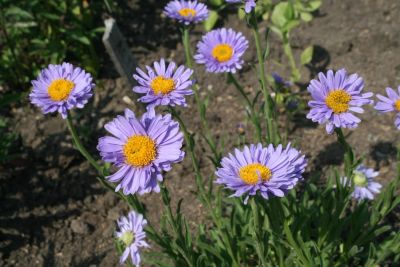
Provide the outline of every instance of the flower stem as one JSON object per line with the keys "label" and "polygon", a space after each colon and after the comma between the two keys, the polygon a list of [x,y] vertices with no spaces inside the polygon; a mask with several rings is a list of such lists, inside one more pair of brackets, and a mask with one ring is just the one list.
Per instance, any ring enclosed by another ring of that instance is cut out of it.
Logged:
{"label": "flower stem", "polygon": [[266,118],[267,126],[267,136],[266,140],[268,144],[269,143],[277,144],[277,130],[274,125],[273,121],[272,110],[272,100],[268,91],[267,82],[264,65],[264,59],[261,46],[260,37],[258,28],[257,20],[254,9],[250,16],[250,23],[254,37],[256,47],[258,63],[259,77],[261,84],[262,90],[264,97],[264,110]]}
{"label": "flower stem", "polygon": [[342,146],[345,152],[344,157],[345,169],[345,173],[348,179],[351,179],[353,173],[354,163],[354,155],[353,151],[351,147],[347,142],[345,138],[341,128],[336,128],[335,131],[337,135],[338,141]]}
{"label": "flower stem", "polygon": [[293,82],[297,82],[300,78],[300,73],[298,68],[297,67],[294,57],[291,45],[290,44],[288,35],[286,32],[283,37],[283,44],[284,52],[287,57],[289,61],[289,64],[291,68],[292,76],[292,80]]}
{"label": "flower stem", "polygon": [[[197,109],[200,115],[201,126],[204,133],[203,137],[209,146],[214,157],[214,161],[213,162],[215,166],[219,166],[218,165],[221,159],[221,155],[218,151],[217,146],[212,137],[208,123],[206,119],[206,106],[205,102],[201,98],[199,92],[199,86],[194,83],[193,88]],[[193,70],[193,59],[190,47],[190,43],[189,26],[184,26],[182,30],[183,35],[182,40],[185,52],[186,66]]]}
{"label": "flower stem", "polygon": [[253,197],[250,201],[253,217],[254,228],[252,232],[253,236],[256,241],[255,248],[256,246],[256,251],[260,262],[263,267],[267,266],[265,259],[264,248],[263,240],[262,235],[263,233],[262,228],[260,225],[259,211],[256,204],[255,197]]}
{"label": "flower stem", "polygon": [[185,52],[186,66],[192,69],[193,67],[193,65],[192,60],[193,60],[191,51],[190,46],[189,26],[184,26],[182,40]]}
{"label": "flower stem", "polygon": [[224,231],[223,226],[221,219],[216,210],[213,206],[210,198],[206,192],[203,182],[203,179],[200,170],[199,162],[196,156],[194,149],[194,141],[191,135],[188,131],[186,126],[176,110],[169,106],[169,110],[173,117],[178,121],[183,132],[188,151],[192,160],[192,164],[195,172],[195,180],[199,191],[200,199],[206,206],[210,213],[213,221],[219,230],[222,236],[223,241],[227,247],[228,253],[231,257],[233,262],[233,266],[239,267],[240,265],[238,263],[230,242],[230,239],[226,231]]}
{"label": "flower stem", "polygon": [[88,161],[98,172],[98,174],[102,177],[104,177],[103,170],[103,169],[96,161],[86,149],[81,142],[76,130],[72,122],[72,119],[70,114],[68,114],[67,119],[67,125],[73,139],[75,146],[79,151]]}
{"label": "flower stem", "polygon": [[245,102],[246,107],[250,110],[250,118],[252,122],[255,127],[258,140],[262,143],[262,137],[261,126],[259,120],[258,113],[254,110],[254,106],[245,92],[243,88],[238,82],[234,75],[232,73],[228,72],[228,82],[230,82],[234,84],[234,86],[243,98]]}

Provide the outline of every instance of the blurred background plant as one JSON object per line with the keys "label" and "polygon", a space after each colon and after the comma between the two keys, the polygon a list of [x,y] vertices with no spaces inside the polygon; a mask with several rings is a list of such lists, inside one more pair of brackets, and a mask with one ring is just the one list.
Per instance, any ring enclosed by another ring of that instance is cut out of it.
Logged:
{"label": "blurred background plant", "polygon": [[[71,62],[75,62],[96,77],[99,71],[101,58],[98,53],[101,42],[101,34],[103,30],[102,14],[110,8],[108,1],[66,0],[46,1],[42,0],[22,1],[1,0],[0,5],[0,63],[1,67],[0,76],[0,111],[2,115],[0,119],[1,145],[0,152],[0,163],[4,162],[8,153],[13,154],[12,148],[18,137],[9,126],[6,117],[12,107],[27,99],[31,86],[30,81],[36,77],[40,69],[49,64],[58,64],[67,59]],[[11,158],[9,154],[7,160]]]}
{"label": "blurred background plant", "polygon": [[[314,17],[314,13],[318,10],[322,3],[322,0],[291,0],[285,1],[263,0],[258,0],[255,12],[257,17],[261,20],[268,21],[268,26],[273,32],[277,34],[282,41],[284,52],[289,62],[289,65],[291,69],[291,81],[296,82],[300,80],[301,76],[299,68],[294,56],[290,42],[290,32],[301,24],[301,22],[310,22]],[[302,53],[300,59],[300,65],[305,65],[311,62],[313,54],[313,47],[309,45]],[[238,14],[241,19],[245,19],[245,13],[243,9],[239,7]],[[211,21],[217,20],[218,16]],[[220,10],[225,6],[221,4],[222,8],[218,9]],[[221,2],[217,0],[213,0],[216,2]],[[211,28],[211,22],[209,26]]]}
{"label": "blurred background plant", "polygon": [[2,68],[0,72],[0,83],[4,85],[0,103],[9,104],[20,99],[22,95],[27,94],[27,90],[30,86],[30,82],[44,65],[51,63],[59,63],[66,59],[78,62],[80,66],[84,68],[96,76],[100,66],[95,45],[100,40],[103,29],[101,18],[102,10],[106,8],[106,1],[68,0],[46,1],[41,0],[21,1],[1,0],[0,5],[1,9],[0,18],[0,46],[2,51],[0,61]]}

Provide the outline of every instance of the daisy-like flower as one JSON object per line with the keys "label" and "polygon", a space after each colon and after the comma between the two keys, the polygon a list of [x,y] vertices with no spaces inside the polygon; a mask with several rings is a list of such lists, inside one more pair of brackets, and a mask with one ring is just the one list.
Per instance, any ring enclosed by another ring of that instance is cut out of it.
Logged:
{"label": "daisy-like flower", "polygon": [[67,111],[75,107],[82,109],[92,95],[92,89],[96,86],[92,82],[92,78],[90,74],[78,67],[74,68],[72,64],[68,63],[63,63],[60,65],[54,65],[50,64],[47,68],[42,70],[37,79],[32,81],[33,89],[29,96],[31,103],[39,107],[44,114],[58,111],[64,119],[67,118],[68,112]]}
{"label": "daisy-like flower", "polygon": [[[361,164],[354,170],[354,174],[353,178],[351,182],[354,183],[354,190],[352,194],[352,197],[358,200],[369,199],[371,200],[374,199],[374,195],[380,193],[381,184],[374,182],[374,177],[378,176],[380,172],[375,172],[372,168],[368,168]],[[345,177],[341,179],[342,184],[347,185],[347,178]],[[348,185],[351,186],[351,184]]]}
{"label": "daisy-like flower", "polygon": [[364,83],[363,79],[356,74],[348,76],[345,69],[341,69],[335,73],[330,69],[325,76],[322,72],[318,74],[319,80],[315,79],[311,81],[308,90],[313,98],[308,104],[311,108],[310,112],[307,114],[307,118],[320,124],[326,124],[326,130],[329,135],[334,131],[334,128],[356,128],[361,120],[351,112],[362,113],[364,110],[360,107],[366,104],[372,104],[373,100],[368,99],[374,94],[370,92],[362,94]]}
{"label": "daisy-like flower", "polygon": [[245,5],[245,11],[246,13],[250,13],[256,6],[256,0],[224,0],[228,3],[243,3],[244,1]]}
{"label": "daisy-like flower", "polygon": [[148,248],[149,246],[145,240],[146,234],[143,228],[147,225],[147,221],[143,217],[141,214],[138,214],[133,211],[130,211],[127,217],[123,216],[117,221],[119,231],[116,231],[115,235],[117,238],[123,245],[125,249],[123,253],[120,258],[120,264],[122,264],[127,260],[130,255],[131,259],[131,263],[135,266],[139,266],[141,261],[140,252],[141,248]]}
{"label": "daisy-like flower", "polygon": [[206,70],[213,73],[230,72],[235,73],[235,71],[242,68],[243,61],[241,58],[248,47],[248,42],[242,33],[233,31],[232,29],[221,28],[211,31],[202,37],[202,40],[197,45],[198,52],[194,57],[198,64],[205,64]]}
{"label": "daisy-like flower", "polygon": [[182,161],[184,153],[181,149],[183,141],[183,136],[179,129],[179,124],[171,119],[171,115],[156,115],[152,112],[148,112],[143,115],[141,119],[136,118],[132,110],[126,109],[124,116],[119,116],[105,125],[105,129],[114,136],[100,137],[97,149],[99,150],[103,160],[114,164],[119,170],[106,178],[111,182],[119,182],[116,191],[122,189],[125,195],[138,193],[142,194],[154,191],[158,193],[160,189],[157,182],[163,180],[162,171],[170,171],[172,163],[176,163]]}
{"label": "daisy-like flower", "polygon": [[388,97],[378,94],[376,95],[379,100],[375,105],[375,109],[383,113],[390,112],[394,111],[397,112],[396,118],[394,123],[396,127],[400,130],[400,85],[398,88],[398,92],[397,92],[391,88],[386,88],[386,92]]}
{"label": "daisy-like flower", "polygon": [[255,145],[245,146],[243,151],[235,150],[234,154],[230,154],[222,159],[221,166],[216,172],[217,178],[216,183],[223,184],[228,188],[236,192],[231,196],[239,197],[246,194],[244,203],[247,203],[249,196],[256,195],[258,191],[266,199],[272,196],[282,197],[291,189],[296,185],[298,181],[303,179],[301,174],[304,172],[307,162],[304,155],[301,155],[299,151],[291,147],[290,144],[284,149],[281,144],[275,148],[272,144],[267,147],[262,147],[262,143]]}
{"label": "daisy-like flower", "polygon": [[170,1],[164,9],[164,13],[169,17],[187,25],[200,22],[208,18],[209,12],[207,6],[195,0],[194,1],[174,0]]}
{"label": "daisy-like flower", "polygon": [[134,87],[133,91],[137,93],[147,94],[138,100],[148,104],[148,109],[152,108],[159,105],[165,105],[176,106],[174,105],[186,106],[185,96],[193,94],[191,87],[194,83],[191,79],[193,72],[193,70],[180,66],[176,69],[176,64],[171,61],[167,67],[163,58],[160,62],[154,62],[154,69],[146,65],[147,70],[147,74],[139,68],[136,69],[137,74],[133,75],[134,79],[138,82],[139,85]]}

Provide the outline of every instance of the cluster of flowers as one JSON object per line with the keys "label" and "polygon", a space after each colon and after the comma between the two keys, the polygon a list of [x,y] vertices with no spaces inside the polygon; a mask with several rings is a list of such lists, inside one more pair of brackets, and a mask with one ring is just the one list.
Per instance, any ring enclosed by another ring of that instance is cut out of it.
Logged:
{"label": "cluster of flowers", "polygon": [[[171,164],[181,162],[185,156],[182,150],[183,137],[178,123],[168,114],[164,115],[156,114],[155,107],[160,105],[173,106],[186,106],[185,96],[191,95],[194,82],[192,78],[193,70],[182,66],[178,66],[173,62],[167,63],[162,59],[158,62],[154,62],[153,67],[146,66],[146,72],[138,68],[134,77],[139,84],[132,89],[137,93],[145,95],[138,100],[147,104],[147,111],[138,119],[131,110],[126,109],[124,115],[120,115],[104,126],[111,136],[100,137],[97,148],[103,160],[114,165],[117,171],[106,178],[113,183],[117,183],[116,191],[121,190],[125,194],[142,194],[160,191],[158,183],[163,181],[163,171],[171,171]],[[249,197],[258,193],[266,199],[274,196],[282,197],[300,181],[307,164],[305,156],[291,146],[252,144],[240,150],[235,149],[233,153],[222,159],[221,166],[216,172],[216,183],[224,185],[234,192],[232,196],[238,197],[243,196],[246,204]],[[307,116],[310,120],[326,125],[326,131],[330,134],[337,128],[356,128],[361,120],[352,113],[363,113],[362,105],[373,104],[372,93],[362,93],[364,85],[363,79],[356,74],[348,75],[343,68],[335,73],[330,70],[326,74],[320,73],[317,79],[311,81],[308,89],[313,99],[309,104],[311,109]],[[33,89],[30,95],[31,102],[41,108],[44,113],[59,112],[64,119],[68,117],[68,110],[75,107],[82,108],[93,94],[94,83],[90,74],[67,63],[59,65],[50,65],[39,74],[37,80],[32,81]],[[242,34],[229,29],[222,28],[207,33],[197,45],[198,52],[194,57],[197,63],[204,64],[207,71],[212,73],[227,72],[236,72],[243,64],[242,56],[248,47],[248,42]],[[133,265],[140,265],[140,248],[149,246],[144,240],[145,234],[143,229],[147,222],[142,215],[132,212],[126,217],[122,217],[118,222],[119,231],[115,234],[125,245],[126,249],[121,257],[121,264],[130,256]],[[165,14],[185,24],[196,23],[208,17],[207,7],[203,4],[192,1],[174,0],[165,7]],[[358,199],[373,199],[373,194],[378,193],[381,186],[372,179],[379,174],[361,165],[355,170],[353,180],[355,187],[353,196]],[[397,94],[391,87],[386,89],[388,97],[377,95],[380,101],[374,106],[379,112],[400,111],[400,86]],[[229,2],[245,2],[246,13],[255,7],[255,1],[226,0]],[[400,130],[400,113],[398,113],[395,124]]]}

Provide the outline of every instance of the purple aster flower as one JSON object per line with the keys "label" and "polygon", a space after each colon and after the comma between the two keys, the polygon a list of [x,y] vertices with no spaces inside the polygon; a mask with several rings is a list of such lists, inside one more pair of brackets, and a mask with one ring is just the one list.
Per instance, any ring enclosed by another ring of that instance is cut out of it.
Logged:
{"label": "purple aster flower", "polygon": [[[371,200],[374,199],[374,195],[380,192],[381,184],[374,182],[374,177],[378,176],[380,172],[375,172],[372,168],[368,168],[363,165],[359,165],[354,171],[354,175],[352,181],[354,184],[354,190],[352,194],[352,197],[358,200],[369,199]],[[343,177],[341,180],[342,184],[347,184],[347,178]],[[351,186],[351,184],[348,185]]]}
{"label": "purple aster flower", "polygon": [[203,4],[196,1],[172,0],[174,1],[170,1],[164,9],[164,13],[169,17],[187,25],[193,23],[197,23],[207,19],[209,12],[206,5]]}
{"label": "purple aster flower", "polygon": [[63,62],[62,65],[54,65],[50,64],[47,68],[42,70],[37,79],[32,81],[33,89],[29,96],[31,103],[39,107],[44,114],[58,111],[64,119],[67,118],[68,110],[74,107],[83,108],[84,106],[92,95],[92,90],[94,86],[91,75],[80,68],[74,68],[72,64]]}
{"label": "purple aster flower", "polygon": [[124,116],[119,116],[105,125],[105,129],[113,135],[100,138],[97,147],[104,161],[113,163],[119,170],[106,178],[111,182],[119,182],[116,191],[122,188],[125,195],[138,193],[142,194],[160,190],[157,181],[163,181],[162,171],[170,171],[172,163],[176,163],[182,161],[184,153],[181,149],[183,141],[183,136],[179,129],[179,124],[171,119],[171,115],[156,115],[152,112],[148,112],[143,115],[141,119],[136,118],[133,112],[126,108]]}
{"label": "purple aster flower", "polygon": [[115,235],[118,239],[123,245],[125,249],[123,253],[120,258],[120,264],[124,263],[130,255],[131,257],[131,263],[135,266],[139,266],[141,261],[140,252],[141,248],[148,248],[149,246],[145,240],[146,234],[143,228],[147,225],[147,221],[143,217],[141,214],[138,214],[133,211],[130,211],[127,217],[123,216],[117,221],[119,231],[116,231]]}
{"label": "purple aster flower", "polygon": [[287,87],[291,87],[293,84],[292,82],[284,80],[284,78],[277,73],[275,72],[273,72],[272,74],[273,80],[274,78],[275,83],[281,86]]}
{"label": "purple aster flower", "polygon": [[224,0],[228,3],[245,3],[245,11],[246,13],[250,13],[256,6],[256,0]]}
{"label": "purple aster flower", "polygon": [[298,181],[303,179],[301,174],[304,172],[307,162],[304,155],[301,155],[299,151],[291,147],[290,144],[284,149],[281,144],[275,148],[271,145],[262,148],[262,144],[245,146],[243,152],[235,148],[235,153],[223,158],[221,164],[223,166],[216,171],[217,179],[216,183],[223,184],[228,188],[236,192],[231,196],[239,197],[245,194],[246,196],[244,203],[247,203],[248,197],[255,195],[258,190],[263,198],[267,199],[272,196],[282,197],[291,189],[296,185]]}
{"label": "purple aster flower", "polygon": [[378,101],[375,106],[375,109],[383,113],[390,112],[394,111],[397,112],[396,118],[394,123],[396,127],[400,130],[400,85],[398,88],[398,93],[396,93],[396,91],[391,88],[386,88],[386,92],[388,97],[382,96],[384,95],[377,94],[377,98],[382,101]]}
{"label": "purple aster flower", "polygon": [[308,90],[314,99],[307,104],[311,107],[311,111],[307,114],[307,118],[320,124],[326,124],[326,130],[328,134],[331,134],[335,128],[356,128],[361,120],[351,112],[362,113],[364,110],[360,107],[366,104],[372,104],[373,100],[368,99],[374,94],[370,92],[362,94],[364,83],[363,79],[356,74],[348,76],[345,69],[341,69],[335,73],[330,69],[325,76],[322,72],[318,74],[319,80],[315,79],[311,81]]}
{"label": "purple aster flower", "polygon": [[136,70],[139,75],[133,75],[134,79],[138,82],[139,85],[134,87],[133,91],[137,93],[147,94],[138,100],[144,103],[148,103],[148,109],[152,108],[158,105],[165,105],[176,106],[174,105],[186,106],[185,96],[193,94],[193,92],[190,87],[195,83],[191,79],[193,72],[193,70],[180,66],[176,69],[176,64],[172,61],[167,67],[163,58],[160,62],[154,62],[154,69],[146,65],[147,70],[147,74],[138,68]]}
{"label": "purple aster flower", "polygon": [[248,47],[248,42],[242,33],[233,31],[232,29],[221,28],[211,31],[202,37],[202,40],[197,45],[198,52],[194,57],[198,64],[205,64],[207,71],[215,73],[226,72],[230,72],[235,73],[237,70],[242,68],[243,61],[241,58]]}

